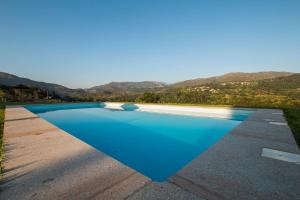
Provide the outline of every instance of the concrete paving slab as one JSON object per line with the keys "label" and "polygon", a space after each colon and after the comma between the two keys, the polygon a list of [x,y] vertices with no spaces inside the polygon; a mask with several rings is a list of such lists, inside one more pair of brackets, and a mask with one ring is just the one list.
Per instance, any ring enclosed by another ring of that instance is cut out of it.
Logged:
{"label": "concrete paving slab", "polygon": [[4,139],[9,138],[25,136],[30,135],[38,135],[51,131],[58,130],[58,129],[49,123],[44,120],[40,118],[26,118],[22,120],[16,120],[6,121],[5,123],[4,132],[8,133],[10,134],[4,134]]}
{"label": "concrete paving slab", "polygon": [[22,119],[38,117],[38,116],[31,112],[26,109],[20,109],[20,107],[11,107],[13,108],[5,109],[5,121],[15,120],[19,120]]}
{"label": "concrete paving slab", "polygon": [[296,145],[296,143],[293,134],[288,126],[279,126],[273,125],[268,122],[263,120],[259,121],[248,120],[242,123],[231,132],[231,134],[246,136],[259,138],[268,140],[273,141],[292,144],[292,145]]}
{"label": "concrete paving slab", "polygon": [[[248,119],[250,121],[255,121],[262,122],[262,119],[272,119],[273,121],[282,122],[286,122],[285,117],[284,119],[283,112],[281,110],[277,109],[257,109],[256,112],[251,115],[250,116]],[[272,113],[281,113],[281,115],[275,115]]]}
{"label": "concrete paving slab", "polygon": [[179,187],[171,183],[156,183],[152,182],[152,183],[148,185],[141,190],[135,193],[127,198],[129,200],[141,200],[145,199],[150,200],[164,200],[168,199],[181,200],[205,200],[187,191],[183,190]]}

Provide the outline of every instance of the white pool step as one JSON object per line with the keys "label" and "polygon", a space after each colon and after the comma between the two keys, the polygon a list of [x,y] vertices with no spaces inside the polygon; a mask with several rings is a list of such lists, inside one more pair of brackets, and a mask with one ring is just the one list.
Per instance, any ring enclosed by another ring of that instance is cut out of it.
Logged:
{"label": "white pool step", "polygon": [[[134,110],[137,111],[147,112],[162,113],[169,114],[186,115],[190,116],[209,117],[228,119],[231,119],[236,113],[237,112],[243,111],[241,109],[223,108],[214,107],[186,106],[181,106],[163,105],[141,104],[133,104],[138,107]],[[123,110],[124,103],[108,102],[104,102],[104,107],[110,109],[116,109]],[[244,111],[248,111],[252,112],[254,110],[249,110],[245,109]],[[240,113],[241,116],[244,113]],[[244,115],[248,115],[247,113]]]}

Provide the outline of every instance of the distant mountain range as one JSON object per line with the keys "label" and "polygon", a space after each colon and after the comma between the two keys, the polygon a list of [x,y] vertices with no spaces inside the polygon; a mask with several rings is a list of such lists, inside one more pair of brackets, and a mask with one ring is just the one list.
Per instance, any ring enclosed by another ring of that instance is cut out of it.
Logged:
{"label": "distant mountain range", "polygon": [[55,93],[60,96],[64,97],[65,96],[75,96],[86,92],[82,89],[71,89],[61,85],[50,83],[43,82],[37,81],[32,80],[27,78],[19,77],[15,75],[9,74],[4,72],[0,72],[0,85],[9,86],[13,86],[24,85],[29,87],[33,87],[40,88],[44,90],[46,90],[51,93]]}
{"label": "distant mountain range", "polygon": [[122,94],[131,94],[149,92],[153,92],[165,89],[180,88],[198,86],[205,84],[214,83],[239,82],[247,82],[278,78],[291,76],[296,73],[286,72],[281,72],[270,71],[266,72],[248,73],[238,72],[225,74],[225,75],[206,78],[201,78],[179,82],[172,84],[168,84],[161,82],[154,81],[132,82],[112,82],[107,84],[96,86],[86,89],[71,89],[61,85],[31,80],[31,79],[19,77],[15,75],[9,74],[4,72],[0,72],[0,85],[11,86],[25,85],[25,86],[41,88],[41,89],[46,90],[51,93],[54,93],[62,97],[67,96],[82,96],[97,93],[105,95]]}
{"label": "distant mountain range", "polygon": [[122,93],[122,92],[133,93],[139,93],[147,91],[155,91],[164,87],[168,85],[167,84],[162,82],[150,81],[144,81],[140,82],[113,82],[103,85],[92,87],[86,90],[89,92],[96,93],[98,92],[103,93],[107,93],[109,94],[117,92]]}
{"label": "distant mountain range", "polygon": [[279,77],[289,76],[295,73],[287,72],[265,71],[267,72],[248,73],[238,72],[228,73],[220,76],[216,76],[207,78],[199,78],[191,80],[188,80],[180,82],[175,83],[169,86],[177,88],[184,87],[196,86],[215,82],[217,83],[236,82],[247,82],[263,80],[267,79],[271,79]]}

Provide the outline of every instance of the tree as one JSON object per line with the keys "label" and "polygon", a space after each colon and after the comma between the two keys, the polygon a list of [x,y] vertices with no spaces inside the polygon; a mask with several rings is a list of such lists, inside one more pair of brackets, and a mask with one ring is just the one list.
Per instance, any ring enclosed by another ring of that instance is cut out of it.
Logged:
{"label": "tree", "polygon": [[5,97],[6,95],[4,91],[0,89],[0,100],[1,102],[5,102]]}
{"label": "tree", "polygon": [[158,95],[154,93],[144,93],[143,96],[137,98],[136,101],[140,102],[151,103],[156,103],[158,102],[160,98],[159,95]]}

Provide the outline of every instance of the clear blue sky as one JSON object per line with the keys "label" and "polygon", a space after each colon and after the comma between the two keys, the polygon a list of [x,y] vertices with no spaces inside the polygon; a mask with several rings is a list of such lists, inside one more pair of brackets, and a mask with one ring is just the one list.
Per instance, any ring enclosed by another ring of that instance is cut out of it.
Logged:
{"label": "clear blue sky", "polygon": [[35,0],[0,0],[0,70],[36,80],[59,83],[73,88],[80,87],[87,87],[114,81],[132,81],[153,80],[169,82],[221,74],[236,71],[243,71],[248,72],[270,70],[300,72],[300,0],[241,0],[237,1],[223,0],[216,1],[212,0],[184,0],[180,1],[172,0],[150,0],[146,1],[140,0],[109,0],[105,1],[95,0]]}

